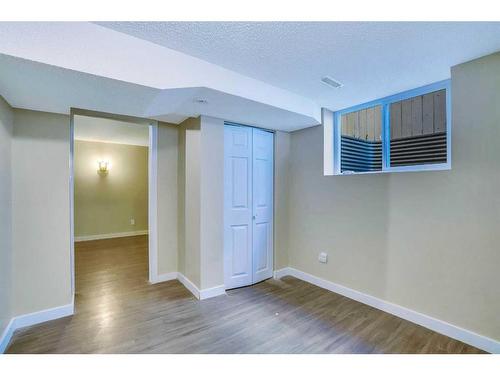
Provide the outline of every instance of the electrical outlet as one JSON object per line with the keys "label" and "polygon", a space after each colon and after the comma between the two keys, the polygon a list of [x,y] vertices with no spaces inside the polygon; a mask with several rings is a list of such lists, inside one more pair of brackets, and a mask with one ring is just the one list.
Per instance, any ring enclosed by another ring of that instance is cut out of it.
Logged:
{"label": "electrical outlet", "polygon": [[135,220],[136,219],[132,218],[130,220],[130,225],[135,225]]}
{"label": "electrical outlet", "polygon": [[327,253],[323,252],[321,252],[318,257],[319,262],[322,263],[327,263],[328,258]]}

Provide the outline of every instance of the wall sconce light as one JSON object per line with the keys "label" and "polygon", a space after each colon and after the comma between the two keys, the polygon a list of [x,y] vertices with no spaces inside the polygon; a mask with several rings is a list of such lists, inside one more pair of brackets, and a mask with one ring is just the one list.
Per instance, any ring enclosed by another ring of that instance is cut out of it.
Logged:
{"label": "wall sconce light", "polygon": [[107,175],[109,171],[109,167],[110,165],[109,161],[104,160],[100,160],[99,162],[98,160],[98,168],[97,173],[100,175]]}

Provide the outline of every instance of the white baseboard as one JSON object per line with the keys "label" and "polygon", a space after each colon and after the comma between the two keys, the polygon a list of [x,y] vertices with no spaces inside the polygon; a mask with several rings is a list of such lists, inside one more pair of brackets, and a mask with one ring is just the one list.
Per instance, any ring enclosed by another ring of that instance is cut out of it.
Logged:
{"label": "white baseboard", "polygon": [[174,280],[178,278],[178,273],[176,272],[171,272],[169,273],[161,274],[156,276],[156,277],[151,283],[153,284],[167,281]]}
{"label": "white baseboard", "polygon": [[287,267],[276,271],[274,274],[277,279],[286,276],[292,276],[317,286],[342,295],[357,301],[376,308],[434,331],[491,353],[500,353],[500,342],[493,339],[443,321],[375,297],[335,283],[320,278],[291,267]]}
{"label": "white baseboard", "polygon": [[200,293],[200,295],[199,299],[202,300],[226,294],[225,287],[224,285],[220,285],[214,287],[200,290],[199,295]]}
{"label": "white baseboard", "polygon": [[226,294],[224,285],[221,285],[214,287],[200,290],[195,284],[184,275],[179,272],[177,278],[181,282],[197,299],[202,300]]}
{"label": "white baseboard", "polygon": [[0,353],[4,353],[11,339],[15,329],[13,328],[14,324],[14,318],[12,318],[9,322],[7,326],[5,328],[1,336],[0,337]]}
{"label": "white baseboard", "polygon": [[33,325],[60,318],[72,315],[74,314],[74,302],[70,304],[61,306],[36,312],[22,315],[12,318],[3,333],[0,339],[0,353],[4,353],[16,329],[27,327]]}
{"label": "white baseboard", "polygon": [[79,242],[96,240],[107,239],[124,237],[128,237],[142,235],[146,235],[150,232],[147,230],[143,230],[139,231],[124,232],[116,233],[111,233],[92,235],[83,236],[79,236],[74,238],[75,242]]}
{"label": "white baseboard", "polygon": [[200,290],[195,284],[184,275],[179,272],[171,272],[169,273],[157,275],[155,279],[150,283],[154,284],[168,281],[178,279],[197,299],[202,300],[226,294],[224,285],[221,285],[210,288]]}
{"label": "white baseboard", "polygon": [[[12,318],[0,337],[0,353],[3,353],[7,347],[15,330],[21,328],[48,321],[60,318],[74,314],[74,301],[70,304],[19,316]],[[157,283],[177,279],[198,299],[202,300],[226,294],[224,285],[220,285],[215,287],[200,290],[196,285],[181,273],[176,272],[169,273],[158,275],[154,282]]]}
{"label": "white baseboard", "polygon": [[286,267],[286,268],[279,269],[274,271],[274,277],[275,279],[279,279],[282,277],[289,275],[291,275],[291,269],[290,267]]}
{"label": "white baseboard", "polygon": [[196,285],[194,283],[181,273],[178,273],[178,280],[198,299],[200,299],[200,292]]}

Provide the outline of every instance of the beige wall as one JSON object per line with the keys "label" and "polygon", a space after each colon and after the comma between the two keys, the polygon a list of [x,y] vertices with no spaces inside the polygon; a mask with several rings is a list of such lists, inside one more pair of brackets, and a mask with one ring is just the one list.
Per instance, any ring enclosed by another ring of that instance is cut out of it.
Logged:
{"label": "beige wall", "polygon": [[68,304],[72,302],[70,274],[69,165],[69,116],[15,109],[14,114],[14,126],[12,146],[12,233],[13,259],[13,312],[14,316]]}
{"label": "beige wall", "polygon": [[200,289],[206,289],[224,284],[223,274],[223,161],[224,133],[223,120],[203,116],[199,118],[190,118],[179,125],[179,209],[178,213],[179,231],[179,270]]}
{"label": "beige wall", "polygon": [[[75,237],[141,231],[148,230],[148,147],[98,142],[75,141],[74,152],[74,210],[75,214],[74,223]],[[97,161],[103,159],[110,160],[111,168],[106,176],[97,173]],[[135,219],[135,226],[130,223],[131,218]]]}
{"label": "beige wall", "polygon": [[[224,213],[223,193],[224,189],[223,169],[224,151],[224,120],[202,116],[200,118],[187,120],[179,126],[179,212],[178,216],[179,230],[179,270],[201,290],[224,285],[223,221]],[[275,266],[285,267],[288,263],[288,193],[290,138],[290,133],[276,132],[275,190]]]}
{"label": "beige wall", "polygon": [[224,207],[224,120],[203,116],[201,116],[201,152],[199,162],[201,166],[200,192],[201,196],[200,225],[200,240],[201,256],[200,260],[201,272],[201,288],[205,289],[223,285],[224,281],[223,255],[224,233],[223,227]]}
{"label": "beige wall", "polygon": [[6,101],[0,95],[0,337],[12,317],[11,307],[12,303],[11,283],[12,277],[12,248],[11,233],[12,229],[11,222],[12,207],[11,200],[11,185],[12,181],[11,162],[11,147],[13,131],[13,113],[12,109]]}
{"label": "beige wall", "polygon": [[[111,233],[119,233],[148,230],[148,147],[77,141],[75,145],[75,236],[82,236]],[[177,205],[178,133],[177,125],[159,122],[158,131],[158,170],[157,174],[158,256],[157,271],[159,275],[177,271],[178,255]],[[104,177],[97,175],[96,159],[105,156],[109,157],[112,163],[112,167],[108,175]],[[136,224],[130,225],[130,218],[135,218]]]}
{"label": "beige wall", "polygon": [[178,271],[184,274],[186,269],[185,262],[185,234],[186,230],[185,223],[185,216],[186,201],[185,195],[186,175],[186,126],[189,119],[178,125],[178,146],[177,185],[178,196],[177,203],[177,228],[178,250]]}
{"label": "beige wall", "polygon": [[[292,267],[445,321],[495,339],[500,339],[500,299],[498,295],[500,254],[499,247],[500,202],[498,192],[500,188],[500,176],[497,163],[500,158],[500,53],[452,68],[452,171],[444,171],[348,176],[322,176],[322,127],[316,127],[292,133],[289,210],[290,216],[289,241],[289,263]],[[321,250],[329,254],[328,264],[320,264],[316,258]]]}
{"label": "beige wall", "polygon": [[161,274],[178,271],[178,206],[178,156],[179,152],[178,145],[178,126],[160,122],[158,130],[158,152],[157,156],[158,162],[157,185],[158,235],[158,273]]}
{"label": "beige wall", "polygon": [[277,131],[275,134],[275,142],[274,195],[274,270],[288,266],[289,262],[289,210],[290,152],[291,134],[285,132]]}
{"label": "beige wall", "polygon": [[178,189],[179,195],[178,212],[179,264],[179,271],[183,274],[199,288],[201,284],[200,267],[200,176],[201,171],[199,163],[200,159],[201,135],[200,118],[190,118],[179,125],[179,150]]}
{"label": "beige wall", "polygon": [[[30,313],[71,303],[70,256],[69,171],[69,116],[17,109],[14,112],[14,124],[12,144],[12,277],[12,316]],[[160,124],[158,134],[158,270],[160,274],[177,270],[177,147],[178,137],[176,128],[167,124]],[[0,115],[6,115],[3,106]],[[116,172],[114,167],[110,173]]]}
{"label": "beige wall", "polygon": [[[317,127],[295,132],[290,135],[278,132],[276,137],[275,268],[287,265],[496,339],[500,339],[500,302],[498,295],[500,254],[498,250],[500,213],[498,194],[500,178],[496,161],[500,158],[500,92],[500,53],[456,67],[452,70],[453,121],[452,126],[452,171],[325,177],[322,173],[322,128]],[[71,303],[69,255],[69,116],[14,109],[14,126],[12,142],[12,298],[11,316]],[[221,236],[219,230],[222,211],[221,184],[223,130],[220,119],[187,119],[177,130],[167,126],[159,128],[158,179],[159,271],[180,270],[201,289],[216,286],[223,280]],[[8,130],[9,112],[4,103],[0,109],[2,126]],[[321,264],[316,260],[320,251],[329,252],[329,264]],[[0,142],[6,143],[8,131],[0,130]],[[9,170],[0,160],[0,174]],[[0,191],[0,199],[9,196],[5,191]]]}

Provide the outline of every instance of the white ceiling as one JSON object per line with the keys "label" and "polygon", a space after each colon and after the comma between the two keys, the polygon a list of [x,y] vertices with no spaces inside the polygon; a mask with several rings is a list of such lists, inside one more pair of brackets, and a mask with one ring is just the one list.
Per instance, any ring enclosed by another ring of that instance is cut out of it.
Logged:
{"label": "white ceiling", "polygon": [[149,130],[148,126],[141,124],[137,124],[113,120],[86,116],[75,115],[74,120],[74,135],[76,140],[85,141],[113,143],[142,146],[149,146]]}
{"label": "white ceiling", "polygon": [[[460,22],[101,22],[100,25],[191,55],[311,99],[321,106],[336,110],[448,78],[450,77],[450,67],[500,50],[500,22],[484,23]],[[319,81],[326,74],[344,83],[344,88],[334,90]]]}
{"label": "white ceiling", "polygon": [[0,94],[14,107],[50,112],[68,114],[71,107],[142,117],[149,105],[161,90],[151,88],[71,70],[5,55],[0,54]]}
{"label": "white ceiling", "polygon": [[[318,124],[321,118],[321,108],[309,99],[177,51],[94,24],[83,22],[0,22],[0,52],[4,57],[1,62],[7,67],[0,66],[0,82],[6,82],[7,87],[0,86],[0,93],[11,105],[48,111],[57,106],[59,113],[68,113],[71,107],[99,110],[93,106],[107,107],[108,112],[132,115],[178,122],[187,117],[200,114],[280,130],[292,130]],[[194,101],[200,93],[211,97],[206,105],[198,106]],[[135,97],[138,103],[131,103]]]}
{"label": "white ceiling", "polygon": [[[321,107],[336,110],[448,78],[451,66],[500,50],[500,23],[407,23],[325,22],[321,23],[291,22],[256,23],[252,22],[162,22],[158,23],[116,22],[98,24],[83,22],[0,22],[0,93],[12,106],[68,114],[71,107],[149,118],[178,123],[187,117],[205,115],[272,129],[291,131],[319,124]],[[346,85],[339,89],[332,89],[319,81],[327,74]],[[207,104],[196,104],[196,98],[207,99]]]}
{"label": "white ceiling", "polygon": [[[223,92],[201,87],[170,89],[163,90],[107,78],[0,54],[0,93],[12,107],[57,113],[69,114],[71,107],[96,111],[154,119],[176,124],[187,118],[202,115],[215,117],[239,123],[267,127],[273,129],[291,131],[309,126],[315,123],[313,118],[298,113]],[[202,98],[207,100],[207,104],[197,104],[193,98]]]}

